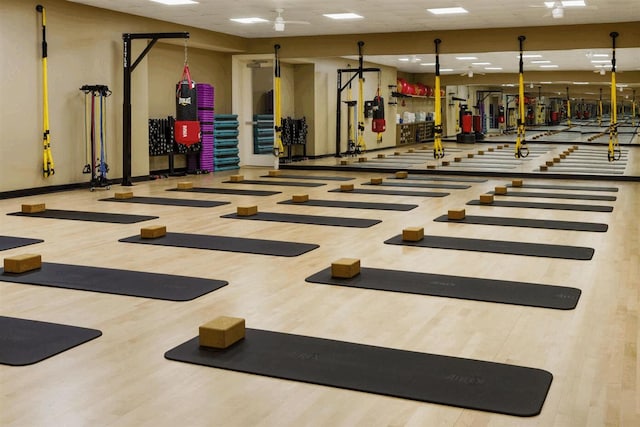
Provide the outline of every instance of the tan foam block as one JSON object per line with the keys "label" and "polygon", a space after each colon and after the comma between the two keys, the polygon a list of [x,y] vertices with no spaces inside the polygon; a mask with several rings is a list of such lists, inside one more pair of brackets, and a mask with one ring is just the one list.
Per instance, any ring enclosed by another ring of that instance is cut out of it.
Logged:
{"label": "tan foam block", "polygon": [[340,187],[340,191],[345,192],[353,191],[354,189],[354,184],[341,184]]}
{"label": "tan foam block", "polygon": [[504,147],[507,148],[509,147],[509,144],[504,144]]}
{"label": "tan foam block", "polygon": [[237,215],[240,216],[252,216],[257,214],[258,210],[257,206],[253,205],[250,205],[246,206],[238,206],[237,209]]}
{"label": "tan foam block", "polygon": [[140,233],[143,239],[149,239],[162,237],[166,235],[166,226],[162,225],[156,225],[152,226],[142,227]]}
{"label": "tan foam block", "polygon": [[454,157],[454,162],[461,162],[462,160],[462,158],[460,157]]}
{"label": "tan foam block", "polygon": [[199,327],[199,345],[204,347],[223,348],[227,348],[245,337],[245,319],[226,316],[221,316],[213,320],[204,324]]}
{"label": "tan foam block", "polygon": [[331,265],[331,273],[332,277],[339,278],[350,278],[354,277],[360,273],[360,260],[353,258],[344,258],[334,261]]}
{"label": "tan foam block", "polygon": [[397,171],[395,174],[396,178],[401,179],[406,179],[408,176],[408,172],[406,171]]}
{"label": "tan foam block", "polygon": [[427,167],[425,168],[430,169],[436,169],[436,166],[434,165],[427,165]]}
{"label": "tan foam block", "polygon": [[407,227],[402,230],[402,241],[421,241],[424,237],[424,227]]}
{"label": "tan foam block", "polygon": [[33,270],[41,268],[41,255],[37,254],[23,254],[4,258],[4,273],[22,273]]}
{"label": "tan foam block", "polygon": [[554,162],[552,161],[547,161],[545,162],[546,166],[553,166],[554,164]]}
{"label": "tan foam block", "polygon": [[507,194],[507,187],[505,186],[496,186],[494,190],[495,194],[502,195]]}
{"label": "tan foam block", "polygon": [[116,192],[114,195],[115,199],[129,199],[133,198],[133,192],[129,192]]}
{"label": "tan foam block", "polygon": [[494,148],[488,148],[488,150],[486,151],[490,152],[494,152]]}
{"label": "tan foam block", "polygon": [[242,175],[231,175],[230,177],[230,181],[233,182],[239,182],[244,181],[244,176]]}
{"label": "tan foam block", "polygon": [[522,187],[523,185],[523,180],[519,179],[514,179],[516,180],[512,180],[512,186],[515,187]]}
{"label": "tan foam block", "polygon": [[406,152],[410,153],[414,153],[414,149],[410,149]]}
{"label": "tan foam block", "polygon": [[468,153],[467,156],[469,158],[473,158],[474,156],[474,154],[472,153]]}
{"label": "tan foam block", "polygon": [[457,210],[448,210],[448,219],[451,220],[459,220],[464,219],[466,215],[465,210],[466,209],[459,209]]}
{"label": "tan foam block", "polygon": [[395,153],[394,151],[394,156],[400,156],[401,154],[401,152],[397,151]]}
{"label": "tan foam block", "polygon": [[573,148],[569,148],[566,150],[570,153],[571,153],[575,150]]}
{"label": "tan foam block", "polygon": [[367,162],[368,159],[365,157],[359,157],[358,160],[358,162],[363,163],[363,162]]}
{"label": "tan foam block", "polygon": [[383,180],[382,178],[371,178],[370,183],[374,185],[378,185],[382,184]]}
{"label": "tan foam block", "polygon": [[279,170],[271,170],[268,172],[268,176],[272,177],[276,177],[281,175],[281,171]]}
{"label": "tan foam block", "polygon": [[559,155],[560,159],[566,159],[567,156],[565,154],[561,154]]}
{"label": "tan foam block", "polygon": [[349,161],[347,160],[341,160],[340,163],[340,165],[349,165]]}
{"label": "tan foam block", "polygon": [[549,168],[545,165],[541,165],[540,167],[540,171],[547,171],[548,169]]}
{"label": "tan foam block", "polygon": [[386,155],[384,154],[378,154],[377,157],[378,158],[382,159],[386,157]]}
{"label": "tan foam block", "polygon": [[497,148],[497,149],[501,149],[504,147],[502,145],[498,145]]}
{"label": "tan foam block", "polygon": [[448,166],[450,165],[450,161],[442,161],[442,165],[444,166]]}
{"label": "tan foam block", "polygon": [[22,204],[21,207],[21,212],[24,213],[34,213],[43,212],[47,209],[44,203],[39,203],[37,204]]}
{"label": "tan foam block", "polygon": [[491,194],[482,194],[479,199],[480,203],[485,204],[492,204],[494,201],[494,196]]}
{"label": "tan foam block", "polygon": [[574,150],[578,150],[579,148],[579,146],[575,145],[573,146]]}
{"label": "tan foam block", "polygon": [[297,203],[303,203],[308,201],[309,199],[309,195],[307,194],[295,194],[293,195],[292,196],[292,202]]}
{"label": "tan foam block", "polygon": [[177,189],[181,190],[192,189],[193,187],[193,183],[189,181],[184,181],[182,182],[178,182],[177,185]]}
{"label": "tan foam block", "polygon": [[554,159],[553,157],[553,162],[555,163],[559,163],[561,159],[559,157],[555,157]]}
{"label": "tan foam block", "polygon": [[484,155],[485,152],[482,150],[478,150],[477,154],[480,155]]}

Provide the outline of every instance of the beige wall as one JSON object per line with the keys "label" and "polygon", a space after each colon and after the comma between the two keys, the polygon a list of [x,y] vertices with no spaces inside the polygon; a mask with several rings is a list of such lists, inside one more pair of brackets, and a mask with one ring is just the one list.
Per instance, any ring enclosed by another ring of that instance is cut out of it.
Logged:
{"label": "beige wall", "polygon": [[[4,100],[0,120],[0,190],[5,191],[86,182],[90,177],[81,173],[85,163],[84,120],[84,95],[78,89],[84,84],[107,84],[114,93],[108,100],[107,135],[107,160],[110,167],[109,178],[119,178],[122,174],[122,34],[126,32],[154,32],[187,31],[191,33],[190,45],[233,51],[242,51],[247,43],[245,39],[199,30],[80,5],[59,0],[50,0],[46,2],[47,26],[50,124],[53,157],[55,162],[55,175],[45,179],[42,175],[42,86],[41,77],[40,20],[35,8],[37,2],[24,0],[1,0],[0,8],[0,92]],[[149,86],[147,75],[163,74],[171,75],[171,82],[177,81],[181,71],[182,59],[150,68],[146,58],[136,69],[132,77],[132,147],[132,175],[146,175],[149,169],[147,127],[151,92],[156,95],[154,85]],[[213,75],[220,71],[220,96],[228,103],[230,87],[230,65],[221,64],[209,72]],[[144,40],[135,40],[133,48],[134,59],[145,44]],[[191,64],[196,73],[201,73],[199,55],[195,53]],[[152,50],[166,51],[171,57],[171,50],[159,44]],[[210,58],[203,66],[219,63],[218,59]],[[162,112],[154,108],[160,104],[153,101],[154,114]]]}

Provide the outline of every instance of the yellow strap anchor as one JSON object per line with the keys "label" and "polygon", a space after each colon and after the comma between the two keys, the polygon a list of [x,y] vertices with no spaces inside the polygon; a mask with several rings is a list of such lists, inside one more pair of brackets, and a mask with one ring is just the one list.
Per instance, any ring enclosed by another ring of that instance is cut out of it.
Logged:
{"label": "yellow strap anchor", "polygon": [[46,15],[45,8],[41,5],[37,5],[36,10],[41,13],[42,23],[42,60],[43,92],[43,173],[45,179],[55,173],[54,167],[54,163],[51,150],[50,132],[49,125],[48,94],[47,61],[46,23]]}

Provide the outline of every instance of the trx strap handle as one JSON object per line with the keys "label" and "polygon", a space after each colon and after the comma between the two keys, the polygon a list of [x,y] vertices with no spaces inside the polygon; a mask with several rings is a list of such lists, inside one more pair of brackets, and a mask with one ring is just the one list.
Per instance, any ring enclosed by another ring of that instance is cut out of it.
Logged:
{"label": "trx strap handle", "polygon": [[274,124],[275,134],[273,150],[273,155],[277,157],[284,154],[284,147],[282,141],[282,128],[281,105],[281,78],[280,69],[279,50],[281,46],[275,43],[274,48],[275,55],[274,68],[274,101],[275,105],[274,110]]}
{"label": "trx strap handle", "polygon": [[616,78],[616,66],[615,49],[616,39],[620,34],[616,32],[611,32],[610,36],[612,39],[612,58],[611,62],[612,66],[611,75],[611,118],[609,128],[608,162],[620,160],[621,156],[621,150],[618,141],[617,107]]}
{"label": "trx strap handle", "polygon": [[359,66],[358,70],[359,84],[358,111],[358,135],[357,148],[359,152],[364,152],[366,149],[366,144],[364,138],[364,133],[365,129],[364,122],[364,84],[363,61],[362,48],[364,45],[364,41],[358,41]]}
{"label": "trx strap handle", "polygon": [[36,8],[37,12],[41,13],[42,31],[42,66],[43,88],[43,174],[45,178],[55,174],[54,166],[54,162],[52,157],[50,135],[49,122],[48,95],[47,61],[46,23],[46,15],[45,8],[41,5],[37,5]]}
{"label": "trx strap handle", "polygon": [[518,37],[519,43],[519,50],[520,54],[519,59],[519,84],[518,107],[518,125],[515,149],[515,158],[526,158],[529,154],[529,150],[526,144],[525,125],[525,103],[523,65],[523,43],[526,37],[522,35]]}
{"label": "trx strap handle", "polygon": [[441,142],[442,130],[441,103],[440,74],[439,51],[439,45],[441,42],[440,38],[434,40],[435,48],[435,87],[434,92],[435,102],[434,111],[435,109],[434,138],[434,145],[433,154],[435,159],[443,158],[445,155],[444,149]]}

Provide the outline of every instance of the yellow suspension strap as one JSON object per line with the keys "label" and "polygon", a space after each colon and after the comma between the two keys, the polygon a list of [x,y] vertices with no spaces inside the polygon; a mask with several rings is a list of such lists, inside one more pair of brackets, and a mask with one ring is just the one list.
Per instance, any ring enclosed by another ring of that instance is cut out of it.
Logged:
{"label": "yellow suspension strap", "polygon": [[602,88],[600,88],[600,95],[598,105],[598,126],[602,126],[603,107],[602,100]]}
{"label": "yellow suspension strap", "polygon": [[616,79],[615,75],[616,71],[615,44],[616,38],[620,35],[616,32],[611,32],[610,35],[612,39],[612,58],[611,65],[612,63],[611,78],[611,118],[609,128],[608,162],[620,160],[621,156],[621,150],[618,141],[617,106]]}
{"label": "yellow suspension strap", "polygon": [[49,125],[48,94],[47,61],[46,23],[46,15],[45,8],[41,5],[37,5],[36,10],[41,13],[42,31],[42,65],[43,87],[43,170],[43,174],[45,178],[49,177],[55,173],[54,167],[54,163],[51,150],[50,132]]}
{"label": "yellow suspension strap", "polygon": [[570,129],[572,127],[571,122],[571,108],[570,104],[569,87],[566,87],[567,101],[566,99],[567,107],[567,124]]}
{"label": "yellow suspension strap", "polygon": [[[355,122],[355,109],[353,108],[357,102],[353,100],[351,80],[350,80],[348,85],[347,92],[347,100],[346,102],[349,116],[348,117],[348,153],[356,153],[357,127],[354,126]],[[347,67],[350,68],[350,65]]]}
{"label": "yellow suspension strap", "polygon": [[359,86],[358,109],[358,139],[357,144],[356,151],[361,153],[365,152],[366,148],[366,144],[364,138],[364,133],[365,129],[364,122],[364,82],[363,63],[362,48],[365,42],[361,41],[358,41],[359,63],[358,75],[359,77]]}
{"label": "yellow suspension strap", "polygon": [[275,52],[274,73],[274,101],[275,105],[274,110],[274,116],[275,134],[273,150],[273,155],[277,157],[284,154],[284,148],[281,136],[282,128],[281,97],[281,76],[280,71],[279,50],[281,46],[275,43],[274,48]]}
{"label": "yellow suspension strap", "polygon": [[529,154],[529,150],[526,144],[525,135],[525,98],[524,91],[523,60],[523,43],[526,37],[522,35],[518,37],[520,53],[519,62],[519,81],[518,116],[518,122],[517,135],[515,147],[515,158],[526,158]]}
{"label": "yellow suspension strap", "polygon": [[445,155],[444,149],[441,142],[442,130],[441,102],[440,75],[439,50],[440,39],[434,39],[435,49],[435,82],[434,97],[435,101],[434,112],[434,145],[433,154],[435,159],[443,158]]}
{"label": "yellow suspension strap", "polygon": [[636,115],[636,92],[634,88],[632,95],[633,96],[632,101],[632,126],[635,127],[636,121],[635,123]]}

